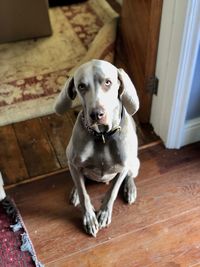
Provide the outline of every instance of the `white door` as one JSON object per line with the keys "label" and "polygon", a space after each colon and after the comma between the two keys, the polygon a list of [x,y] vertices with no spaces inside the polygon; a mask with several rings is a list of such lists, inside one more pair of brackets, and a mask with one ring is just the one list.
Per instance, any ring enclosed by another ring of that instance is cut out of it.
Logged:
{"label": "white door", "polygon": [[195,70],[198,52],[200,45],[200,0],[163,0],[163,8],[157,60],[156,74],[159,79],[158,95],[153,97],[151,116],[151,122],[155,131],[161,138],[164,142],[167,148],[179,148],[184,145],[200,140],[200,117],[193,120],[186,121],[186,116],[188,109],[189,98],[191,93]]}

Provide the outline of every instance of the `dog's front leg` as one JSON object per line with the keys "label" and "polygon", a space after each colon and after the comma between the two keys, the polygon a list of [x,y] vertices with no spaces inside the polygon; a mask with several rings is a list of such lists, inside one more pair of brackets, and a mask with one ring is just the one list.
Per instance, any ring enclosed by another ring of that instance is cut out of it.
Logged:
{"label": "dog's front leg", "polygon": [[128,172],[127,168],[126,170],[125,168],[121,173],[117,174],[117,175],[114,179],[113,183],[111,187],[106,194],[106,195],[97,216],[99,224],[99,229],[103,228],[108,226],[111,222],[112,215],[113,205],[118,193],[120,187]]}
{"label": "dog's front leg", "polygon": [[83,222],[84,228],[87,233],[93,235],[95,238],[99,229],[98,224],[98,223],[94,209],[91,203],[90,198],[86,190],[84,178],[80,171],[72,164],[69,163],[69,167],[73,180],[78,192],[80,203],[83,215]]}

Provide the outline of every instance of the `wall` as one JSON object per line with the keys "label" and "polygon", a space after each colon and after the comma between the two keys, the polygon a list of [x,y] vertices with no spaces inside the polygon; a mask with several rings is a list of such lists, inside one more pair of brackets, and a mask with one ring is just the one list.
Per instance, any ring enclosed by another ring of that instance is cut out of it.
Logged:
{"label": "wall", "polygon": [[200,141],[200,43],[198,46],[197,58],[196,59],[194,71],[194,75],[192,81],[191,90],[188,103],[186,117],[183,133],[182,138],[182,145],[184,145]]}
{"label": "wall", "polygon": [[200,47],[199,45],[198,55],[196,63],[194,76],[193,80],[192,87],[189,100],[188,107],[187,111],[186,120],[190,120],[195,118],[200,117]]}

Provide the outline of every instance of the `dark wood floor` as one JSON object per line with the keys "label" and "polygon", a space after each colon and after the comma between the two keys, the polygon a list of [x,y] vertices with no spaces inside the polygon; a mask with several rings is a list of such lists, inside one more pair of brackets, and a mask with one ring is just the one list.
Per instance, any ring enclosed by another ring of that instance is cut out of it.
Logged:
{"label": "dark wood floor", "polygon": [[1,145],[0,150],[0,171],[2,172],[5,184],[6,185],[16,184],[17,183],[44,175],[60,170],[66,167],[65,149],[70,137],[73,125],[73,113],[71,112],[62,117],[56,116],[55,114],[48,116],[17,123],[8,126],[0,127],[0,141]]}
{"label": "dark wood floor", "polygon": [[[40,260],[47,266],[65,267],[69,266],[84,267],[134,267],[155,266],[164,267],[200,266],[200,146],[200,142],[177,150],[167,150],[160,144],[140,151],[141,168],[136,183],[138,190],[138,197],[136,203],[130,206],[125,204],[120,193],[117,199],[114,208],[112,224],[109,228],[100,231],[96,239],[85,234],[82,228],[80,210],[69,205],[67,199],[73,183],[68,172],[60,174],[12,188],[7,191],[15,200],[24,220]],[[102,184],[92,183],[87,186],[95,207],[98,208],[108,186]]]}

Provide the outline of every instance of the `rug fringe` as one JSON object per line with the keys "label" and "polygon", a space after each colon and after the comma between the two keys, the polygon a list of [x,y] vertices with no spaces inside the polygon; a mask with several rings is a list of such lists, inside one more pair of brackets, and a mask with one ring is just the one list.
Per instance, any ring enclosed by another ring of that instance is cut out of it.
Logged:
{"label": "rug fringe", "polygon": [[23,222],[20,214],[14,202],[7,196],[2,200],[2,205],[8,215],[9,216],[14,220],[15,224],[9,226],[12,228],[13,232],[20,231],[18,230],[23,229],[24,233],[22,235],[21,233],[21,238],[22,244],[20,248],[23,252],[27,251],[29,252],[36,267],[44,267],[44,265],[39,262],[36,255],[33,245],[27,232],[27,230]]}
{"label": "rug fringe", "polygon": [[23,228],[21,223],[19,220],[16,224],[12,225],[10,225],[10,228],[12,228],[13,232],[16,232]]}
{"label": "rug fringe", "polygon": [[21,251],[27,251],[31,254],[33,262],[34,261],[36,265],[36,267],[44,267],[44,265],[39,262],[36,257],[35,253],[33,249],[32,244],[30,241],[30,239],[27,233],[24,233],[20,236],[22,236],[22,244],[20,248],[21,248]]}

